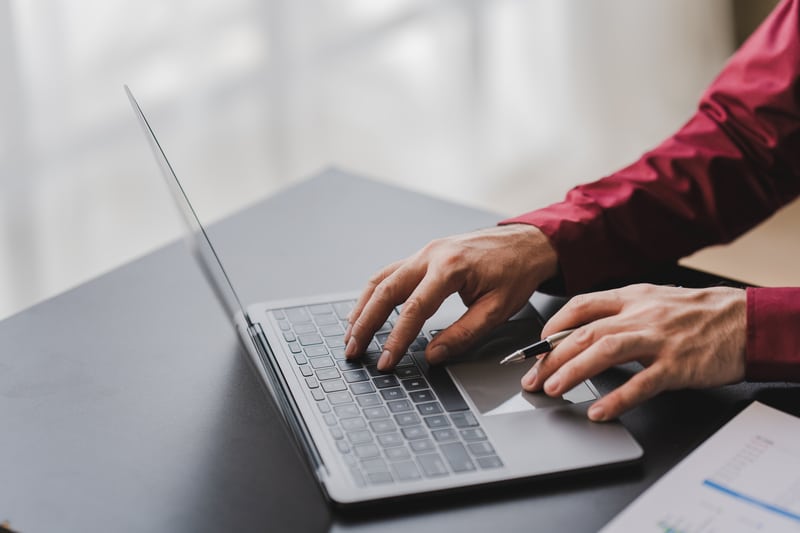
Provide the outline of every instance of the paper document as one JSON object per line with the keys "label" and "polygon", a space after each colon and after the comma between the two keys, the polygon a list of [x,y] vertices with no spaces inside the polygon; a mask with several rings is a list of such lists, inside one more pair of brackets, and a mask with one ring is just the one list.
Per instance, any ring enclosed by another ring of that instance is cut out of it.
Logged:
{"label": "paper document", "polygon": [[753,402],[646,491],[601,530],[605,533],[626,532],[693,533],[734,532],[800,532],[800,419],[757,402]]}

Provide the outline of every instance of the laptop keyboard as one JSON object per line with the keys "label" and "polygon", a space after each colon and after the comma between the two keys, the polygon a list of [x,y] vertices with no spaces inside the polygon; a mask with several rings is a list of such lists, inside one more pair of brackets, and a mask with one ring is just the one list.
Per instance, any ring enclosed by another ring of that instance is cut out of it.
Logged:
{"label": "laptop keyboard", "polygon": [[416,339],[392,373],[379,372],[376,366],[382,347],[398,315],[396,310],[375,336],[362,357],[356,360],[346,360],[344,354],[344,329],[347,325],[346,317],[355,301],[334,302],[272,311],[292,355],[340,453],[348,466],[357,485],[383,484],[433,478],[502,467],[502,463],[474,415],[444,368],[428,367],[423,355],[428,340],[422,336]]}

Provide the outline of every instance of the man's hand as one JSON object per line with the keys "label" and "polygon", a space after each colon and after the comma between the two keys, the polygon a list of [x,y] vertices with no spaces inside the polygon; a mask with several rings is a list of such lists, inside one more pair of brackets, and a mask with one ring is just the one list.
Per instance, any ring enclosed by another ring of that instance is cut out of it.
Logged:
{"label": "man's hand", "polygon": [[371,278],[349,317],[349,326],[345,335],[346,357],[355,357],[361,354],[376,331],[380,328],[397,305],[403,304],[402,310],[386,343],[378,364],[380,370],[392,369],[417,336],[425,321],[431,317],[449,295],[458,292],[468,309],[460,319],[436,336],[426,349],[426,358],[434,364],[463,351],[480,338],[520,309],[540,283],[556,273],[557,261],[555,252],[542,232],[535,227],[521,224],[493,228],[436,240],[409,258],[389,265]]}
{"label": "man's hand", "polygon": [[542,337],[570,328],[578,328],[547,356],[537,363],[522,379],[522,386],[529,391],[544,390],[549,396],[560,396],[581,382],[616,364],[638,361],[646,367],[626,383],[596,402],[588,411],[589,418],[596,421],[609,420],[662,391],[670,389],[711,387],[741,381],[745,375],[746,319],[746,291],[729,288],[689,289],[641,284],[619,289],[576,296],[548,321],[542,333]]}

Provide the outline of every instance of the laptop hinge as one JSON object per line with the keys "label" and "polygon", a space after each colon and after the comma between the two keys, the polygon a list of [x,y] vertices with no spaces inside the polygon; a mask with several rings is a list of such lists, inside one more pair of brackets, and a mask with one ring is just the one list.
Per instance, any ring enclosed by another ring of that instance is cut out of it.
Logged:
{"label": "laptop hinge", "polygon": [[248,316],[248,333],[270,380],[274,392],[273,396],[278,404],[279,410],[297,443],[304,452],[302,455],[306,458],[314,476],[323,483],[329,473],[316,445],[313,440],[303,417],[281,370],[275,361],[274,356],[260,324],[250,322]]}

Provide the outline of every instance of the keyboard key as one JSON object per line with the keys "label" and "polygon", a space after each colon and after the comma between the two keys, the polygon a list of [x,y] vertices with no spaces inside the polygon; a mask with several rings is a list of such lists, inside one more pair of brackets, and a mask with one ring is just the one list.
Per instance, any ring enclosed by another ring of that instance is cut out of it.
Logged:
{"label": "keyboard key", "polygon": [[403,413],[395,415],[394,418],[398,425],[402,426],[406,426],[417,425],[421,423],[419,416],[415,413],[411,412],[409,413]]}
{"label": "keyboard key", "polygon": [[365,431],[360,431],[347,432],[347,437],[351,444],[356,445],[368,443],[373,441],[372,435],[369,431]]}
{"label": "keyboard key", "polygon": [[393,463],[391,469],[399,481],[406,481],[419,479],[422,477],[415,462],[411,461],[403,461],[401,462]]}
{"label": "keyboard key", "polygon": [[323,337],[329,337],[339,335],[344,335],[344,331],[338,322],[330,325],[325,325],[321,326],[319,331]]}
{"label": "keyboard key", "polygon": [[428,367],[423,354],[414,352],[414,358],[418,366],[423,369],[428,369],[426,374],[431,387],[436,393],[445,410],[449,412],[469,410],[469,407],[463,397],[444,367]]}
{"label": "keyboard key", "polygon": [[345,353],[344,352],[344,348],[334,348],[336,349],[331,349],[331,353],[335,359],[339,360],[343,360],[346,359]]}
{"label": "keyboard key", "polygon": [[496,456],[487,456],[485,457],[479,457],[477,460],[479,466],[483,469],[499,468],[503,466],[502,461]]}
{"label": "keyboard key", "polygon": [[341,320],[346,320],[347,316],[354,306],[354,302],[337,302],[332,304],[335,313],[337,317]]}
{"label": "keyboard key", "polygon": [[394,400],[401,399],[406,397],[406,395],[402,388],[397,387],[393,388],[383,389],[380,392],[383,398],[388,401]]}
{"label": "keyboard key", "polygon": [[322,344],[323,341],[321,336],[315,332],[311,334],[307,334],[299,335],[298,339],[302,347],[303,346],[307,346],[319,344]]}
{"label": "keyboard key", "polygon": [[313,389],[311,389],[311,393],[313,398],[317,401],[321,401],[325,399],[325,394],[321,389],[317,388]]}
{"label": "keyboard key", "polygon": [[415,426],[403,427],[401,431],[405,438],[409,440],[414,440],[428,437],[428,431],[423,427],[418,425],[419,426]]}
{"label": "keyboard key", "polygon": [[346,454],[350,452],[351,448],[349,444],[344,440],[337,440],[336,443],[337,447],[342,454]]}
{"label": "keyboard key", "polygon": [[464,428],[469,427],[478,426],[478,422],[475,416],[470,412],[457,412],[449,414],[454,425],[459,428]]}
{"label": "keyboard key", "polygon": [[324,368],[316,371],[316,375],[317,379],[322,380],[327,380],[339,378],[340,374],[336,368],[330,367],[332,368]]}
{"label": "keyboard key", "polygon": [[367,382],[359,382],[350,384],[350,389],[352,393],[356,395],[367,394],[375,392],[375,389],[371,383]]}
{"label": "keyboard key", "polygon": [[[348,391],[343,391],[337,392],[328,395],[328,400],[332,405],[336,405],[345,403],[352,402],[352,397]],[[319,389],[313,389],[319,391],[322,396],[321,400],[325,397],[323,392]]]}
{"label": "keyboard key", "polygon": [[411,411],[413,409],[412,405],[408,400],[402,399],[403,400],[398,400],[387,402],[387,405],[392,413],[399,413],[407,411]]}
{"label": "keyboard key", "polygon": [[419,390],[415,391],[409,393],[410,398],[416,403],[427,402],[435,400],[435,397],[430,389],[423,390]]}
{"label": "keyboard key", "polygon": [[402,436],[397,432],[381,433],[376,437],[379,443],[385,448],[391,447],[402,446],[405,442]]}
{"label": "keyboard key", "polygon": [[376,387],[380,389],[398,386],[398,382],[394,375],[382,375],[373,378],[373,382],[375,383]]}
{"label": "keyboard key", "polygon": [[[398,461],[408,459],[412,456],[406,447],[391,447],[385,449],[384,453],[389,461]],[[381,435],[384,437],[387,435]]]}
{"label": "keyboard key", "polygon": [[451,428],[445,428],[443,429],[438,429],[431,432],[434,438],[438,442],[447,442],[451,441],[458,440],[458,436],[456,432]]}
{"label": "keyboard key", "polygon": [[369,374],[374,377],[377,376],[382,376],[389,375],[389,372],[383,372],[377,369],[377,367],[373,364],[374,365],[370,365],[366,366],[366,369]]}
{"label": "keyboard key", "polygon": [[338,423],[338,419],[336,417],[333,413],[328,413],[323,416],[325,423],[329,426],[334,426]]}
{"label": "keyboard key", "polygon": [[396,368],[394,372],[397,377],[402,379],[405,378],[419,377],[420,373],[418,369],[414,366],[408,366],[406,367]]}
{"label": "keyboard key", "polygon": [[426,453],[436,451],[436,447],[432,440],[428,438],[424,438],[426,439],[414,440],[409,443],[411,448],[414,453]]}
{"label": "keyboard key", "polygon": [[339,335],[335,336],[327,337],[325,341],[328,347],[332,349],[341,348],[345,346],[345,344],[343,339],[343,335]]}
{"label": "keyboard key", "polygon": [[301,352],[302,350],[301,346],[296,342],[289,342],[288,345],[290,349],[290,350],[293,354],[297,354]]}
{"label": "keyboard key", "polygon": [[379,358],[380,360],[381,352],[373,352],[371,353],[367,353],[361,356],[361,361],[366,365],[377,365]]}
{"label": "keyboard key", "polygon": [[382,400],[375,394],[370,394],[366,395],[360,395],[356,397],[356,400],[361,407],[372,407],[379,406],[383,404]]}
{"label": "keyboard key", "polygon": [[334,315],[320,315],[314,317],[314,320],[317,325],[321,327],[331,325],[339,325],[339,319]]}
{"label": "keyboard key", "polygon": [[293,332],[291,331],[284,331],[283,334],[284,339],[288,342],[293,342],[297,340],[297,338]]}
{"label": "keyboard key", "polygon": [[327,381],[322,382],[322,387],[325,392],[328,393],[343,391],[347,389],[347,386],[342,379],[333,380]]}
{"label": "keyboard key", "polygon": [[450,427],[450,422],[446,415],[436,415],[430,416],[424,418],[426,424],[429,428],[434,429],[446,427]]}
{"label": "keyboard key", "polygon": [[375,457],[373,458],[365,459],[360,462],[361,466],[365,472],[369,473],[376,472],[388,472],[388,466],[383,458],[379,457]]}
{"label": "keyboard key", "polygon": [[336,405],[333,409],[337,416],[342,419],[352,417],[356,417],[360,416],[360,411],[355,404],[350,403],[346,404]]}
{"label": "keyboard key", "polygon": [[305,308],[303,307],[298,307],[294,308],[285,309],[284,311],[287,318],[292,324],[306,322],[310,321],[310,317]]}
{"label": "keyboard key", "polygon": [[461,432],[462,438],[466,441],[476,441],[485,440],[488,438],[481,428],[468,428],[466,429],[462,429]]}
{"label": "keyboard key", "polygon": [[395,366],[399,368],[411,365],[414,365],[414,362],[410,355],[404,355],[398,362]]}
{"label": "keyboard key", "polygon": [[300,369],[301,373],[304,377],[308,377],[313,375],[313,371],[311,367],[306,364],[304,364],[300,366]]}
{"label": "keyboard key", "polygon": [[476,442],[471,442],[467,444],[467,448],[473,455],[478,456],[483,456],[494,455],[495,451],[491,444],[487,441],[478,441]]}
{"label": "keyboard key", "polygon": [[296,353],[295,355],[294,353],[294,358],[297,364],[301,365],[309,363],[308,362],[308,360],[303,353]]}
{"label": "keyboard key", "polygon": [[343,371],[355,370],[363,368],[361,362],[357,360],[338,360],[336,363],[339,368]]}
{"label": "keyboard key", "polygon": [[327,401],[322,401],[317,404],[319,409],[321,413],[327,413],[331,412],[332,409],[330,405]]}
{"label": "keyboard key", "polygon": [[315,325],[311,323],[302,323],[304,324],[299,324],[294,327],[294,332],[299,335],[299,334],[316,333],[317,329]]}
{"label": "keyboard key", "polygon": [[378,407],[370,407],[364,409],[364,415],[370,420],[382,418],[388,418],[389,414],[384,406],[380,406]]}
{"label": "keyboard key", "polygon": [[411,391],[419,390],[428,388],[428,385],[424,378],[414,378],[410,379],[405,379],[401,381],[406,390]]}
{"label": "keyboard key", "polygon": [[380,451],[378,447],[372,443],[367,444],[363,444],[359,445],[353,447],[353,450],[357,457],[364,459],[364,458],[379,457],[380,455]]}
{"label": "keyboard key", "polygon": [[308,387],[312,389],[319,387],[319,383],[317,379],[314,377],[306,377],[305,380]]}
{"label": "keyboard key", "polygon": [[341,426],[344,431],[349,432],[357,431],[361,430],[365,430],[367,427],[366,423],[363,418],[359,417],[354,417],[352,418],[346,418],[341,421]]}
{"label": "keyboard key", "polygon": [[307,357],[317,357],[329,354],[328,353],[328,349],[323,345],[313,345],[305,348],[304,352]]}
{"label": "keyboard key", "polygon": [[416,352],[424,352],[428,344],[428,340],[425,337],[421,336],[414,341],[412,343],[409,347],[409,351]]}
{"label": "keyboard key", "polygon": [[[353,477],[354,482],[358,487],[362,487],[366,486],[366,480],[360,470],[360,469],[354,466],[351,466],[350,470]],[[344,457],[349,457],[348,455]]]}
{"label": "keyboard key", "polygon": [[369,425],[373,432],[378,433],[386,433],[396,431],[397,427],[394,422],[390,419],[380,419],[378,420],[374,420],[369,423]]}
{"label": "keyboard key", "polygon": [[366,477],[371,484],[382,484],[393,483],[393,479],[390,473],[388,472],[380,472],[368,473]]}
{"label": "keyboard key", "polygon": [[373,340],[368,345],[364,351],[365,355],[373,354],[377,354],[380,355],[381,351],[381,349],[379,345]]}
{"label": "keyboard key", "polygon": [[274,317],[278,320],[282,320],[286,319],[286,317],[285,313],[281,310],[273,310],[272,313]]}
{"label": "keyboard key", "polygon": [[342,430],[337,426],[335,426],[330,428],[330,432],[333,438],[337,440],[342,439],[344,438],[344,434]]}
{"label": "keyboard key", "polygon": [[378,330],[376,333],[385,333],[390,332],[393,326],[391,321],[386,321]]}
{"label": "keyboard key", "polygon": [[359,370],[348,371],[343,374],[344,379],[349,383],[361,382],[369,380],[369,376],[367,372],[363,369],[357,369]]}
{"label": "keyboard key", "polygon": [[453,471],[457,473],[463,472],[467,472],[476,470],[476,467],[469,456],[464,446],[461,442],[453,442],[451,443],[440,444],[440,450],[445,457]]}
{"label": "keyboard key", "polygon": [[448,473],[447,467],[439,454],[425,454],[417,457],[420,466],[426,477],[437,477],[449,474]]}
{"label": "keyboard key", "polygon": [[284,320],[278,320],[279,329],[282,331],[287,331],[291,330],[291,326],[288,321]]}
{"label": "keyboard key", "polygon": [[333,313],[333,310],[329,304],[325,303],[326,304],[317,304],[309,306],[308,310],[310,311],[312,315],[330,314]]}
{"label": "keyboard key", "polygon": [[443,411],[439,403],[435,402],[431,402],[427,403],[417,404],[417,408],[420,413],[424,416],[438,414],[442,413]]}
{"label": "keyboard key", "polygon": [[325,368],[334,366],[333,360],[329,357],[317,357],[310,360],[311,365],[315,369]]}

